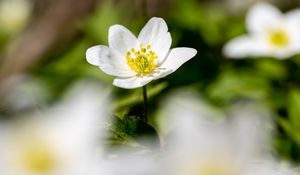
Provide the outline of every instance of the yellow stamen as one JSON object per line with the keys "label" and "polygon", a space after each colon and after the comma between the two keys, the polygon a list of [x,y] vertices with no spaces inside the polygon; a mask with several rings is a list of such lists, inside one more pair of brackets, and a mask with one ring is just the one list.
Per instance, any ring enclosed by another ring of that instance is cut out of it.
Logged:
{"label": "yellow stamen", "polygon": [[126,58],[128,66],[135,72],[136,72],[138,76],[142,76],[150,73],[154,71],[156,67],[155,60],[159,57],[151,50],[151,46],[149,44],[145,46],[144,48],[142,44],[140,44],[140,50],[136,51],[134,48],[130,49],[131,50],[126,53]]}
{"label": "yellow stamen", "polygon": [[269,37],[269,41],[273,46],[278,47],[283,47],[287,46],[289,42],[289,38],[286,32],[282,30],[278,30],[276,31],[270,32]]}
{"label": "yellow stamen", "polygon": [[27,146],[25,146],[23,154],[21,160],[23,162],[21,162],[27,170],[36,173],[46,173],[51,171],[54,169],[56,162],[54,158],[53,152],[42,144],[31,144]]}

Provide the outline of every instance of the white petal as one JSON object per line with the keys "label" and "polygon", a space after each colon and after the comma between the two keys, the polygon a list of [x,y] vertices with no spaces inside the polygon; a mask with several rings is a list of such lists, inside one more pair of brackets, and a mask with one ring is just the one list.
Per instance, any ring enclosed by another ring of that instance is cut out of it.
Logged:
{"label": "white petal", "polygon": [[254,37],[248,36],[240,36],[230,41],[224,46],[223,51],[224,55],[228,57],[235,58],[241,58],[249,56],[256,56],[265,55],[268,49],[265,45],[263,41],[262,42],[260,38],[263,36]]}
{"label": "white petal", "polygon": [[177,48],[171,49],[167,58],[162,64],[159,68],[166,69],[172,70],[172,72],[176,71],[180,66],[190,59],[195,56],[197,52],[195,49],[191,48],[179,47],[181,48]]}
{"label": "white petal", "polygon": [[153,41],[152,46],[152,48],[154,51],[158,56],[157,63],[160,64],[165,60],[168,53],[170,49],[172,40],[169,32],[166,32],[168,33],[160,37],[158,37],[159,39],[155,41]]}
{"label": "white petal", "polygon": [[299,45],[297,48],[296,45],[291,44],[285,48],[279,49],[270,48],[269,51],[268,55],[280,60],[282,60],[287,59],[296,54],[299,53],[299,48],[300,50]]}
{"label": "white petal", "polygon": [[144,44],[151,43],[159,38],[156,37],[162,34],[167,34],[168,30],[168,28],[166,23],[162,18],[152,17],[143,28],[140,33],[138,37],[139,41],[143,42]]}
{"label": "white petal", "polygon": [[159,79],[164,77],[172,73],[173,71],[170,69],[163,69],[159,70],[159,71],[154,73],[151,75],[153,78],[153,80]]}
{"label": "white petal", "polygon": [[299,31],[300,25],[300,9],[295,10],[291,11],[290,12],[286,14],[285,19],[286,27],[288,31],[290,36],[290,40],[292,40],[292,44],[300,44],[300,35]]}
{"label": "white petal", "polygon": [[151,77],[132,77],[130,78],[118,78],[114,79],[113,84],[114,85],[118,87],[124,88],[127,89],[132,89],[144,86],[145,85],[154,79]]}
{"label": "white petal", "polygon": [[90,48],[86,51],[86,58],[88,63],[96,66],[99,66],[100,62],[100,57],[102,53],[101,52],[101,48],[106,46],[94,46]]}
{"label": "white petal", "polygon": [[228,124],[229,124],[228,128],[231,133],[234,137],[233,137],[236,143],[234,144],[237,146],[236,151],[239,155],[240,160],[250,160],[264,158],[262,157],[266,156],[267,150],[264,146],[270,144],[271,138],[271,131],[267,126],[274,123],[270,120],[271,114],[267,110],[262,107],[258,105],[244,104],[236,104],[229,112],[230,116],[232,117]]}
{"label": "white petal", "polygon": [[279,59],[285,59],[290,57],[298,53],[300,53],[300,35],[299,31],[300,25],[300,9],[296,9],[287,13],[284,17],[284,22],[282,26],[288,37],[288,44],[286,47],[280,48],[271,48],[271,51],[270,51],[273,56]]}
{"label": "white petal", "polygon": [[170,33],[168,32],[168,28],[166,23],[162,18],[152,17],[147,23],[141,31],[138,37],[138,40],[144,45],[150,44],[155,53],[157,54],[159,58],[157,59],[162,60],[166,57],[166,56],[170,48],[172,40],[171,39]]}
{"label": "white petal", "polygon": [[264,3],[258,3],[258,4],[251,8],[247,15],[247,27],[250,32],[263,32],[270,29],[270,28],[277,27],[280,22],[281,22],[282,18],[282,13],[276,8],[270,4]]}
{"label": "white petal", "polygon": [[126,62],[125,57],[123,57],[115,51],[114,51],[106,46],[98,45],[100,46],[95,46],[88,49],[86,53],[87,60],[90,64],[98,66],[104,72],[110,75],[121,77],[127,77],[134,76],[135,74],[129,67]]}
{"label": "white petal", "polygon": [[289,12],[285,14],[285,19],[288,21],[299,23],[300,23],[300,9],[294,9],[296,10],[289,11]]}
{"label": "white petal", "polygon": [[128,29],[121,25],[114,25],[109,28],[109,47],[110,47],[118,51],[123,55],[125,55],[127,51],[135,46],[136,42],[136,38]]}

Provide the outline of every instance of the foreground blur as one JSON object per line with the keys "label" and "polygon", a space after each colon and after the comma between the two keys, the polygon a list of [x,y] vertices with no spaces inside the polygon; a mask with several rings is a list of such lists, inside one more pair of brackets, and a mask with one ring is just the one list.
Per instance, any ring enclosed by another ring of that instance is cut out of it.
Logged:
{"label": "foreground blur", "polygon": [[161,142],[160,146],[151,145],[151,138],[142,138],[149,144],[142,149],[130,150],[119,147],[108,149],[110,145],[105,141],[109,134],[107,127],[111,120],[106,110],[108,101],[106,90],[85,82],[80,82],[72,88],[62,100],[49,108],[33,112],[24,112],[16,118],[1,122],[0,127],[1,133],[0,156],[0,170],[5,175],[69,175],[84,174],[91,175],[95,174],[122,175],[157,174],[196,175],[248,175],[291,174],[293,170],[284,165],[273,155],[271,146],[273,126],[271,113],[265,109],[254,104],[246,102],[239,103],[226,110],[215,109],[200,98],[193,91],[183,89],[170,94],[161,105],[157,119],[161,125],[157,127]]}
{"label": "foreground blur", "polygon": [[[105,97],[101,89],[89,85],[85,86],[86,83],[81,82],[69,91],[67,96],[47,109],[30,112],[23,112],[9,121],[1,122],[0,127],[1,132],[0,135],[0,173],[6,175],[60,175],[99,174],[98,169],[102,166],[97,159],[101,157],[101,151],[97,146],[102,144],[97,141],[102,138],[104,118],[104,110],[108,102],[103,100]],[[20,98],[28,97],[20,95],[17,99],[9,99],[16,102],[27,100]]]}

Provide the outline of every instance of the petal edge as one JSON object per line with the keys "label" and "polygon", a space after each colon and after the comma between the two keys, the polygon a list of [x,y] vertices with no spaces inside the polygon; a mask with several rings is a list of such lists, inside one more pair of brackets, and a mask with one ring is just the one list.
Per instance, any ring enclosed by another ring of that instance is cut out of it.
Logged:
{"label": "petal edge", "polygon": [[175,48],[171,49],[166,59],[162,64],[160,67],[172,70],[172,72],[176,71],[179,67],[192,58],[197,54],[197,50],[192,48],[184,47],[177,47],[179,48]]}
{"label": "petal edge", "polygon": [[136,77],[132,77],[130,78],[118,78],[114,79],[113,84],[113,85],[121,88],[130,89],[138,88],[143,86],[152,81],[154,79],[151,77],[144,77],[140,78]]}

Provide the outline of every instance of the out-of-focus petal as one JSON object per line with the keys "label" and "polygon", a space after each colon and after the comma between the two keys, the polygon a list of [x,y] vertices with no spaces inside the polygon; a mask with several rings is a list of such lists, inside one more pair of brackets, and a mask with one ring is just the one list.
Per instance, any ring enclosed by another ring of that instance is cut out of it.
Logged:
{"label": "out-of-focus petal", "polygon": [[282,18],[282,14],[278,9],[271,5],[266,3],[258,3],[258,4],[251,8],[247,15],[246,21],[247,23],[247,27],[249,31],[250,32],[259,33],[264,32],[269,29],[275,27],[281,22]]}
{"label": "out-of-focus petal", "polygon": [[95,46],[88,49],[86,53],[87,60],[90,64],[98,66],[104,72],[110,75],[121,77],[127,77],[134,76],[135,74],[129,67],[126,62],[125,57],[124,58],[119,54],[106,46],[100,45],[99,46]]}
{"label": "out-of-focus petal", "polygon": [[266,47],[265,42],[261,39],[254,37],[244,35],[236,38],[230,41],[224,46],[223,51],[224,55],[231,58],[242,58],[250,56],[253,56],[266,55],[267,49],[267,45]]}
{"label": "out-of-focus petal", "polygon": [[234,139],[236,147],[236,153],[239,153],[239,159],[241,160],[262,159],[270,155],[265,145],[271,144],[272,135],[271,132],[274,131],[267,126],[274,123],[271,120],[271,114],[263,105],[259,104],[243,103],[239,103],[230,109],[229,113],[232,118],[228,123],[228,127]]}
{"label": "out-of-focus petal", "polygon": [[285,17],[286,21],[286,27],[290,37],[289,36],[290,47],[292,51],[291,50],[291,55],[295,54],[300,52],[300,35],[299,31],[300,25],[300,9],[296,9],[296,10],[291,11],[287,13]]}
{"label": "out-of-focus petal", "polygon": [[299,25],[300,23],[300,9],[294,9],[296,10],[289,11],[289,12],[285,14],[285,19],[287,22],[288,23],[294,23]]}
{"label": "out-of-focus petal", "polygon": [[90,84],[86,82],[82,82],[72,89],[71,93],[59,103],[47,110],[31,113],[26,113],[26,116],[18,116],[17,120],[5,123],[5,129],[0,122],[1,137],[0,141],[1,145],[0,154],[0,168],[1,172],[10,175],[55,174],[73,175],[80,174],[95,174],[98,172],[97,168],[99,161],[95,159],[95,152],[102,152],[102,143],[98,137],[105,133],[102,126],[106,119],[104,112],[105,106],[108,102],[105,97],[107,94],[101,87]]}

